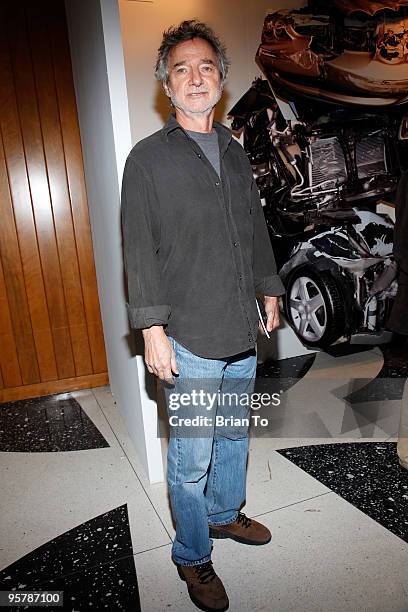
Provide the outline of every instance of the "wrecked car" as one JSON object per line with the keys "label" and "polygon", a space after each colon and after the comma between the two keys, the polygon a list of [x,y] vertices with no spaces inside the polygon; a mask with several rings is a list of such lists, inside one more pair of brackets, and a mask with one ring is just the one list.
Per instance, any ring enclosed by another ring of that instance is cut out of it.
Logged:
{"label": "wrecked car", "polygon": [[391,334],[385,326],[397,288],[397,268],[392,256],[393,222],[388,214],[377,212],[378,203],[384,202],[391,205],[398,181],[408,155],[407,105],[408,101],[408,2],[382,2],[336,0],[332,3],[311,1],[305,9],[279,11],[267,15],[256,60],[263,73],[229,112],[233,131],[242,138],[260,193],[280,275],[286,286],[284,305],[286,318],[305,346],[325,348],[338,341],[367,344],[380,344],[390,340]]}

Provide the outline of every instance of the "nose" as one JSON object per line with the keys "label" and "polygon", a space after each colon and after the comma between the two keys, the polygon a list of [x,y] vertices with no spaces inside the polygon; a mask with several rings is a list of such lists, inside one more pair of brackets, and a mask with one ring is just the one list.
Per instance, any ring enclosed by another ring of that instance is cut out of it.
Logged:
{"label": "nose", "polygon": [[197,87],[201,86],[203,81],[202,80],[202,76],[198,67],[193,66],[191,72],[190,76],[190,80],[191,84]]}

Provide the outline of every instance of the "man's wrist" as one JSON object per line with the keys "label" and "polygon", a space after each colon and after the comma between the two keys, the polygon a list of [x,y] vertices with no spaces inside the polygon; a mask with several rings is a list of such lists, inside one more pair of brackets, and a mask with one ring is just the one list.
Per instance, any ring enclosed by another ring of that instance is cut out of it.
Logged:
{"label": "man's wrist", "polygon": [[144,339],[157,336],[156,337],[161,335],[165,332],[164,331],[163,325],[153,325],[153,326],[143,329],[142,332]]}
{"label": "man's wrist", "polygon": [[268,303],[275,303],[279,300],[279,296],[270,296],[264,295],[263,298],[264,305]]}

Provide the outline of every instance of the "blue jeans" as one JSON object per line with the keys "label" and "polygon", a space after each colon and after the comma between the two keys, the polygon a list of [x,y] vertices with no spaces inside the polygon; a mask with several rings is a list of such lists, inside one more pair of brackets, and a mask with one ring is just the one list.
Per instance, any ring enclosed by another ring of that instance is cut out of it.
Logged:
{"label": "blue jeans", "polygon": [[[256,371],[256,354],[254,350],[223,359],[209,359],[196,356],[173,339],[169,338],[175,352],[179,375],[174,378],[174,385],[164,385],[170,424],[170,437],[168,451],[168,485],[173,515],[176,525],[176,535],[172,550],[172,558],[178,565],[196,565],[210,560],[212,544],[209,534],[209,525],[228,524],[236,520],[239,509],[245,501],[246,467],[248,448],[248,428],[250,416],[250,404],[247,400],[253,391]],[[207,419],[205,427],[184,426],[178,423],[186,416]],[[212,399],[207,402],[185,400],[192,397],[192,390],[206,392]],[[183,406],[178,406],[176,399],[185,393]]]}

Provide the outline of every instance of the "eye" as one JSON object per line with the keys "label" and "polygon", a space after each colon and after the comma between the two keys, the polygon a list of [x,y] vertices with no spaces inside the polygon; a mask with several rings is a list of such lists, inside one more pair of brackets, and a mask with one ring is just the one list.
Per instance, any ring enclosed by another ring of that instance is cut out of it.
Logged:
{"label": "eye", "polygon": [[213,66],[211,65],[204,65],[206,66],[202,66],[202,70],[205,72],[212,72],[213,70]]}
{"label": "eye", "polygon": [[179,67],[176,69],[176,73],[181,74],[182,74],[186,72],[186,68],[184,67]]}

